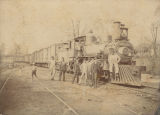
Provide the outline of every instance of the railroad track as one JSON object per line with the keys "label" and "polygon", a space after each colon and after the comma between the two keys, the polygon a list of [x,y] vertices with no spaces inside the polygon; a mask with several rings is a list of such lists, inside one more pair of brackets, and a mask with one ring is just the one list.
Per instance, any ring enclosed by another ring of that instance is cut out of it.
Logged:
{"label": "railroad track", "polygon": [[62,103],[70,110],[76,115],[79,115],[79,113],[65,101],[53,91],[51,90],[47,87],[37,78],[38,81],[41,86],[45,88],[48,92],[54,96]]}
{"label": "railroad track", "polygon": [[[111,86],[117,86],[117,89],[121,89],[121,90],[128,90],[129,91],[139,92],[144,94],[152,95],[153,96],[159,97],[160,96],[160,93],[159,94],[152,93],[149,91],[151,89],[151,90],[154,90],[154,92],[157,92],[155,90],[158,90],[154,88],[148,87],[146,86],[142,88],[139,88],[139,87],[132,87],[132,86],[128,86],[127,87],[123,85],[118,85],[118,84],[111,84]],[[43,72],[42,74],[44,74]],[[44,71],[44,70],[43,70]],[[46,75],[46,74],[45,74]],[[104,87],[103,88],[104,88]],[[147,91],[148,90],[148,91]]]}
{"label": "railroad track", "polygon": [[[126,90],[135,92],[139,92],[139,93],[148,95],[156,97],[159,97],[160,95],[160,93],[158,93],[157,89],[149,87],[140,88],[130,87],[120,86],[122,85],[111,84],[112,86],[116,86],[116,89],[122,90]],[[153,92],[154,90],[155,93],[151,93],[151,90]]]}
{"label": "railroad track", "polygon": [[[123,108],[128,111],[134,114],[135,115],[139,115],[139,113],[129,107],[127,107],[121,104],[120,102],[116,101],[115,100],[114,105],[118,105],[122,108]],[[61,101],[63,102],[61,103],[66,103],[63,99],[56,94],[56,92],[50,90],[48,87],[44,86],[44,85],[38,78],[39,83],[40,81],[41,86],[42,86],[47,90]],[[74,87],[74,89],[79,90],[82,92],[82,91],[86,93],[86,94],[96,98],[96,99],[103,100],[103,98],[94,94],[80,88]],[[76,109],[75,111],[71,106],[67,106],[70,110],[74,110],[71,112],[75,113],[75,115],[79,115],[80,114],[76,112]],[[45,76],[45,73],[41,73],[44,74]],[[67,105],[69,104],[64,104]],[[71,108],[73,109],[70,109]]]}
{"label": "railroad track", "polygon": [[0,95],[1,93],[2,92],[4,88],[11,76],[9,76],[5,81],[2,86],[0,90]]}
{"label": "railroad track", "polygon": [[[152,93],[151,93],[147,91],[148,89],[146,90],[140,89],[136,89],[132,87],[125,87],[120,85],[112,84],[110,85],[112,86],[116,86],[116,89],[119,90],[126,90],[134,92],[140,92],[138,93],[145,95],[143,94],[148,94],[152,96],[156,96],[156,99],[158,95],[159,97],[159,95]],[[64,100],[60,97],[58,95],[56,91],[51,90],[47,87],[39,80],[38,81],[40,82],[41,86],[45,87],[45,89],[53,95],[59,100],[72,111],[75,115],[79,115],[79,113],[69,105],[64,101],[66,100]],[[131,112],[132,113],[136,115],[139,115],[139,113],[128,106],[129,107],[127,107],[121,103],[117,101],[114,102],[115,105],[118,105],[122,108],[126,109],[126,110]],[[85,93],[91,96],[95,96],[94,97],[99,99],[102,100],[103,100],[103,98],[92,93],[87,91],[85,91]],[[41,72],[40,74],[46,76],[47,74],[45,72]],[[81,88],[74,87],[75,89],[83,91],[82,90]],[[148,88],[150,89],[152,88]]]}
{"label": "railroad track", "polygon": [[[11,77],[12,77],[13,71],[17,71],[17,69],[15,70],[16,69],[12,69],[12,71],[11,69],[9,73],[7,73],[8,77],[4,80],[4,84],[3,82],[2,85],[0,88],[0,95],[3,90],[5,86]],[[4,71],[3,70],[3,72],[4,72]]]}
{"label": "railroad track", "polygon": [[[74,113],[76,115],[80,115],[80,113],[70,105],[63,99],[63,96],[59,96],[59,95],[56,91],[49,89],[51,88],[46,87],[44,83],[46,81],[42,81],[38,79],[37,79],[39,84],[44,88],[48,91],[46,92],[48,92],[58,99],[58,100],[68,108],[68,110],[72,111],[72,113]],[[140,114],[138,112],[129,107],[124,106],[124,105],[117,101],[115,101],[114,104],[117,105],[118,105],[122,108],[127,109],[125,110],[129,111],[134,114],[136,115]],[[92,93],[87,91],[84,92],[88,93],[86,94],[92,96],[93,97],[94,95],[94,98],[99,98],[97,99],[103,100],[103,98]],[[5,81],[3,85],[0,90],[4,90],[3,89],[7,83],[8,81],[11,77],[11,74]],[[73,87],[77,90],[83,90],[81,88],[75,87]],[[125,87],[121,86],[118,88],[125,89],[123,88],[127,89]],[[46,75],[46,73],[41,74],[44,75]],[[11,73],[13,72],[12,70]],[[112,85],[114,85],[113,83]],[[117,86],[116,84],[115,86]]]}
{"label": "railroad track", "polygon": [[4,84],[3,82],[2,85],[0,89],[0,94],[2,92],[4,88],[11,76],[10,74],[12,73],[9,73],[8,77],[4,80]]}

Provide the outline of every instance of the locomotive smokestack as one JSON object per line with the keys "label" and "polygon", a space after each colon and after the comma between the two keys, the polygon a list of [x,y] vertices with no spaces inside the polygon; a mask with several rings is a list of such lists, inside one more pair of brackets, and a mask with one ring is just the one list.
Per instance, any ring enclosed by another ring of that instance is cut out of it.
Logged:
{"label": "locomotive smokestack", "polygon": [[121,22],[117,22],[119,21],[113,23],[113,31],[112,38],[115,39],[119,39],[120,37],[120,32]]}

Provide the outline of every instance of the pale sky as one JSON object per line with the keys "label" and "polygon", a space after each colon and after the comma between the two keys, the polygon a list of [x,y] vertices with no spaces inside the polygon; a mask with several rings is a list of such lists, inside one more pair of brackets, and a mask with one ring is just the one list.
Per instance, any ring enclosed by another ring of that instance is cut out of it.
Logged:
{"label": "pale sky", "polygon": [[13,47],[15,43],[20,44],[25,47],[28,47],[29,53],[41,48],[46,47],[57,42],[68,40],[73,38],[73,33],[72,20],[76,25],[80,20],[80,34],[84,34],[88,32],[89,29],[92,29],[96,35],[101,37],[104,39],[110,31],[109,23],[114,20],[123,22],[129,29],[129,39],[135,46],[146,41],[144,38],[151,39],[150,29],[153,22],[160,21],[160,2],[157,0],[0,0],[0,41],[6,44],[6,51],[9,52]]}

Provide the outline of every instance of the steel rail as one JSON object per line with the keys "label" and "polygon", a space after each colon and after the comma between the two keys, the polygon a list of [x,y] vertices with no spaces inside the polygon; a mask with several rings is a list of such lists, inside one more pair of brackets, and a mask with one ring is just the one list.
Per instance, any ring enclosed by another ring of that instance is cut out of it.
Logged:
{"label": "steel rail", "polygon": [[66,106],[67,106],[69,110],[71,110],[75,115],[79,115],[79,113],[68,104],[60,97],[54,92],[49,89],[48,87],[44,86],[44,85],[37,77],[37,81],[38,80],[40,85],[43,87],[54,96],[61,102]]}

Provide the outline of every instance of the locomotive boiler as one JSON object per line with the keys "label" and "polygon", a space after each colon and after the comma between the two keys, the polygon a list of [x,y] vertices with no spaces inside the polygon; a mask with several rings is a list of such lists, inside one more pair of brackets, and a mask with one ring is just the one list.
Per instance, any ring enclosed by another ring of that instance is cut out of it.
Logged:
{"label": "locomotive boiler", "polygon": [[[124,27],[124,25],[119,22],[114,22],[114,27],[115,33],[112,34],[114,35],[111,35],[108,37],[112,39],[112,44],[115,46],[107,46],[110,45],[106,42],[101,41],[98,37],[97,39],[91,32],[88,36],[79,37],[75,39],[80,39],[84,41],[83,45],[77,40],[74,41],[78,41],[79,44],[75,46],[84,47],[80,49],[83,49],[83,56],[88,57],[94,57],[98,55],[100,59],[106,59],[108,54],[109,54],[109,49],[112,48],[115,50],[115,51],[121,58],[120,64],[126,64],[131,65],[132,61],[132,57],[134,56],[134,50],[133,45],[129,42],[128,35],[128,28]],[[77,48],[75,52],[78,52]]]}

